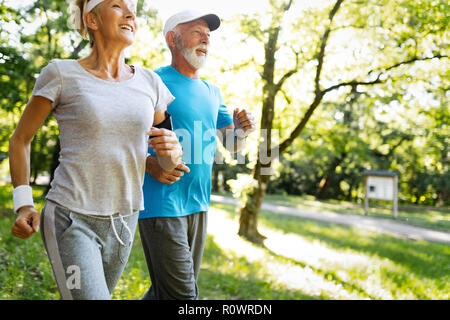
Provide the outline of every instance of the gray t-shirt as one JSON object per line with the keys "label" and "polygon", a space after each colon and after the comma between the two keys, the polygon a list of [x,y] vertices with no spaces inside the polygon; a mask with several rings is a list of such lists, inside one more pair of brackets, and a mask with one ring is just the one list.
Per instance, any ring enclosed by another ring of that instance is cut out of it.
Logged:
{"label": "gray t-shirt", "polygon": [[47,198],[73,211],[84,214],[108,216],[118,213],[129,214],[144,209],[142,189],[148,145],[147,133],[153,124],[154,112],[165,108],[175,99],[162,81],[153,71],[138,67],[134,68],[135,72],[132,78],[119,82],[111,82],[96,77],[88,72],[75,60],[64,60],[54,59],[42,71],[34,87],[33,95],[44,97],[52,101],[53,113],[58,123],[60,133],[59,137],[61,146],[60,163],[56,170]]}

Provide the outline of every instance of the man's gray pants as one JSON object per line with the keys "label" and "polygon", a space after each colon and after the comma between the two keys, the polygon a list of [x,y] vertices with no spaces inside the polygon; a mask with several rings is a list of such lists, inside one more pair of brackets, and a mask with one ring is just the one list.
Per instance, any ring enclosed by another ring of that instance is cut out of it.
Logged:
{"label": "man's gray pants", "polygon": [[198,297],[198,291],[197,282],[207,234],[207,212],[201,212],[183,217],[162,217],[143,219],[139,220],[139,227],[140,235],[152,283],[151,287],[142,298],[142,300],[196,300]]}

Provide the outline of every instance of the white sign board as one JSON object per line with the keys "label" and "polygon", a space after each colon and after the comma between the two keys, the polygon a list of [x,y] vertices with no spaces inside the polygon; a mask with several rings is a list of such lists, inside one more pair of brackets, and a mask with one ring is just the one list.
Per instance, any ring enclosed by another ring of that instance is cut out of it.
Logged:
{"label": "white sign board", "polygon": [[368,176],[367,179],[367,195],[369,199],[386,200],[390,201],[394,200],[394,177]]}
{"label": "white sign board", "polygon": [[365,195],[364,204],[365,214],[368,215],[369,205],[369,199],[392,201],[393,203],[393,208],[394,218],[397,218],[398,204],[398,176],[395,172],[383,171],[364,171],[365,181]]}

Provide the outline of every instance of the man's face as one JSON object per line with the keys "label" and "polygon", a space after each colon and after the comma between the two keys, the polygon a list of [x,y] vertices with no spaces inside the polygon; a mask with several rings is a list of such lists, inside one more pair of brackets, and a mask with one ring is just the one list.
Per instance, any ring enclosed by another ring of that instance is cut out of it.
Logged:
{"label": "man's face", "polygon": [[188,63],[197,70],[204,66],[208,57],[210,40],[210,30],[208,24],[202,18],[194,21],[177,26],[177,31],[175,32],[176,38],[176,46]]}

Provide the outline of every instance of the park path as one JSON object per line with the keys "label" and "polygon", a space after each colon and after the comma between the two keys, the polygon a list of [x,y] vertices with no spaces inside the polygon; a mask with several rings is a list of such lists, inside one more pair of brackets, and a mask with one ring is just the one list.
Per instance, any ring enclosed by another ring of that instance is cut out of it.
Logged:
{"label": "park path", "polygon": [[[421,227],[417,227],[393,220],[348,214],[342,214],[334,212],[326,211],[319,212],[309,211],[292,207],[263,203],[261,209],[279,214],[287,215],[330,223],[366,228],[377,232],[386,233],[396,236],[414,240],[421,240],[441,243],[450,244],[450,232],[432,230]],[[238,205],[239,201],[233,198],[216,195],[211,195],[211,201],[217,203]]]}

